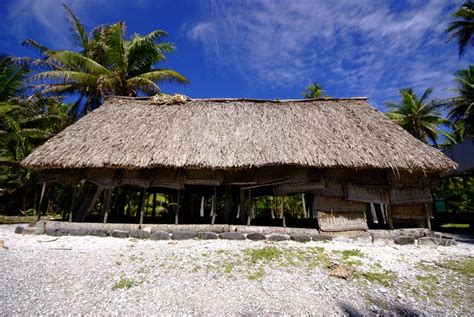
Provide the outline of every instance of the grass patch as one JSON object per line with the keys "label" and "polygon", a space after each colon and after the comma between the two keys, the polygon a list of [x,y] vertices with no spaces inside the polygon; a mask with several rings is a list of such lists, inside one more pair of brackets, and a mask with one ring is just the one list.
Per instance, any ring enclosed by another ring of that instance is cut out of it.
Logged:
{"label": "grass patch", "polygon": [[453,259],[447,260],[443,262],[437,264],[439,267],[455,271],[466,277],[474,277],[474,258],[462,258],[457,260]]}
{"label": "grass patch", "polygon": [[469,224],[463,224],[449,223],[445,223],[447,224],[442,224],[441,227],[444,228],[454,228],[469,229]]}
{"label": "grass patch", "polygon": [[37,216],[10,216],[0,215],[0,224],[14,224],[35,222],[37,220]]}
{"label": "grass patch", "polygon": [[438,287],[439,280],[437,276],[431,273],[424,275],[416,275],[416,277],[419,282],[419,287],[426,292],[427,296],[432,297],[436,296],[436,291]]}
{"label": "grass patch", "polygon": [[352,249],[348,250],[332,251],[335,253],[337,253],[341,255],[342,260],[347,260],[352,257],[357,257],[364,258],[365,256],[365,255],[362,251],[355,249]]}
{"label": "grass patch", "polygon": [[265,262],[269,262],[273,261],[277,259],[281,256],[281,252],[278,248],[270,246],[271,247],[265,247],[258,249],[250,248],[252,249],[246,249],[244,250],[244,254],[249,257],[252,263],[256,263],[260,261]]}
{"label": "grass patch", "polygon": [[122,276],[119,281],[114,284],[112,288],[112,290],[123,289],[128,289],[136,285],[136,281],[132,279],[126,278]]}
{"label": "grass patch", "polygon": [[362,279],[372,283],[376,283],[384,286],[389,287],[393,286],[394,282],[397,281],[398,277],[395,272],[391,271],[392,270],[383,269],[379,263],[374,263],[376,264],[372,265],[368,271],[358,271],[354,272],[354,277],[358,279]]}
{"label": "grass patch", "polygon": [[227,263],[224,267],[224,272],[229,274],[230,273],[231,273],[234,268],[234,264],[230,263]]}
{"label": "grass patch", "polygon": [[248,275],[248,279],[252,281],[258,280],[259,281],[263,280],[263,279],[265,276],[265,271],[263,267],[261,266],[252,274]]}

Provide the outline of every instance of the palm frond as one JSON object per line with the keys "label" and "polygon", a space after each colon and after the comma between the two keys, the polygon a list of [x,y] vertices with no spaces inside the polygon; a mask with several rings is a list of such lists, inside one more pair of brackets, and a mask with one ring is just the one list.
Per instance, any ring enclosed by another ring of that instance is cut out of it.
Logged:
{"label": "palm frond", "polygon": [[83,50],[83,51],[87,53],[89,49],[89,39],[86,31],[84,26],[71,10],[66,4],[62,4],[68,17],[70,21],[71,25],[70,29],[73,36],[73,38],[76,44],[80,46]]}
{"label": "palm frond", "polygon": [[22,42],[23,47],[24,46],[28,46],[32,47],[36,49],[43,55],[46,57],[48,57],[53,54],[55,53],[55,51],[50,49],[47,47],[32,39],[27,39]]}

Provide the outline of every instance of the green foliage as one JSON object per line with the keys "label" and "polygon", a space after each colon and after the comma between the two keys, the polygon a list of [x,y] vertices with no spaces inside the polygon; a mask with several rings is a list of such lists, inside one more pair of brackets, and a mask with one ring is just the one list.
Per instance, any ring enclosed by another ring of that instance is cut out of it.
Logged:
{"label": "green foliage", "polygon": [[306,87],[305,86],[305,91],[301,92],[301,95],[306,99],[310,99],[324,97],[329,97],[324,95],[324,90],[322,85],[318,85],[318,84],[314,82]]}
{"label": "green foliage", "polygon": [[0,161],[0,200],[0,212],[26,210],[27,200],[35,195],[28,195],[33,191],[35,182],[35,174],[23,168],[20,163],[33,149],[64,128],[70,122],[66,113],[68,109],[59,99],[54,98],[34,97],[23,100],[20,95],[23,91],[25,77],[29,72],[27,68],[17,64],[12,57],[1,57],[0,62]]}
{"label": "green foliage", "polygon": [[264,248],[256,249],[246,249],[244,250],[244,254],[250,257],[250,261],[253,263],[256,263],[260,261],[265,262],[269,262],[273,261],[277,259],[281,256],[281,252],[278,248],[274,247],[262,247]]}
{"label": "green foliage", "polygon": [[0,55],[0,102],[4,102],[23,93],[24,87],[24,80],[29,72],[28,68],[16,62],[14,58],[10,56],[4,55]]}
{"label": "green foliage", "polygon": [[363,279],[372,283],[376,283],[382,285],[386,287],[391,287],[397,281],[398,277],[393,271],[384,269],[379,265],[374,265],[367,271],[358,271],[354,272],[354,277],[358,279]]}
{"label": "green foliage", "polygon": [[118,281],[113,285],[112,290],[124,289],[128,289],[136,285],[137,284],[135,280],[128,278],[126,278],[122,276],[119,281]]}
{"label": "green foliage", "polygon": [[258,281],[263,280],[263,279],[265,276],[265,271],[263,267],[261,265],[256,271],[248,275],[248,279],[252,281]]}
{"label": "green foliage", "polygon": [[456,38],[458,42],[459,46],[459,55],[462,56],[465,52],[465,50],[468,45],[473,46],[474,44],[473,36],[474,28],[474,1],[470,0],[462,4],[462,6],[452,15],[455,21],[451,22],[447,28],[446,32],[450,33],[449,40]]}
{"label": "green foliage", "polygon": [[474,65],[470,65],[468,69],[459,70],[456,74],[455,80],[458,87],[453,91],[457,93],[456,97],[452,98],[448,104],[450,110],[449,114],[449,118],[453,123],[453,128],[455,139],[453,143],[458,143],[469,137],[474,137]]}
{"label": "green foliage", "polygon": [[464,257],[466,258],[454,259],[449,260],[436,264],[440,267],[454,271],[464,276],[469,278],[473,278],[474,276],[474,258],[470,257]]}
{"label": "green foliage", "polygon": [[73,109],[75,113],[84,114],[100,106],[105,96],[110,95],[135,96],[141,93],[153,95],[161,92],[158,83],[169,82],[188,83],[187,79],[177,72],[169,69],[155,68],[155,64],[166,60],[166,53],[174,52],[174,45],[161,41],[167,35],[164,31],[156,30],[144,36],[134,34],[131,39],[127,39],[125,35],[126,26],[124,22],[99,26],[92,30],[91,35],[87,33],[85,27],[67,6],[64,7],[70,20],[73,39],[80,48],[80,52],[64,50],[56,51],[48,48],[31,39],[24,40],[23,44],[37,48],[44,58],[32,62],[40,66],[42,71],[34,76],[33,80],[38,82],[35,86],[38,94],[80,95]]}
{"label": "green foliage", "polygon": [[440,130],[440,125],[446,124],[450,123],[446,119],[442,118],[439,111],[441,105],[433,101],[427,101],[432,92],[431,88],[426,89],[421,97],[418,97],[416,93],[410,88],[406,88],[404,89],[400,89],[401,102],[397,103],[389,102],[385,104],[391,109],[385,114],[392,120],[418,139],[426,143],[429,141],[436,145],[438,137],[442,133]]}
{"label": "green foliage", "polygon": [[443,178],[442,177],[441,182],[434,191],[434,196],[445,199],[447,203],[447,208],[449,212],[468,212],[474,210],[474,176],[454,176]]}

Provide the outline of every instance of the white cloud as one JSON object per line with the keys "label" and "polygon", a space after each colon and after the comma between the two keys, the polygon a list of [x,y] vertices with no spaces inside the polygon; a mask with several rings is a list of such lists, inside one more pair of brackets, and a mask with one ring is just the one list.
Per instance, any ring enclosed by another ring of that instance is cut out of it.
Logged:
{"label": "white cloud", "polygon": [[[431,52],[447,51],[445,45],[447,36],[444,32],[449,14],[457,4],[450,0],[413,1],[402,3],[402,10],[389,7],[400,3],[368,0],[352,1],[315,1],[311,0],[285,1],[262,0],[260,1],[210,1],[204,6],[201,18],[195,25],[188,29],[188,37],[199,43],[217,66],[238,72],[252,84],[256,82],[273,86],[301,87],[311,81],[315,80],[335,86],[349,95],[367,95],[379,100],[396,96],[399,86],[413,86],[416,90],[434,86],[439,94],[444,94],[442,87],[450,84],[453,72],[461,63],[457,58],[457,52],[453,51],[451,55],[437,56]],[[387,95],[386,87],[392,85]]]}
{"label": "white cloud", "polygon": [[88,18],[91,10],[101,5],[106,0],[70,0],[66,1],[52,0],[16,0],[9,5],[7,9],[7,19],[3,22],[16,37],[19,42],[34,35],[35,39],[52,48],[71,48],[73,44],[71,39],[66,15],[62,4],[65,2],[80,19],[83,24],[87,25],[91,22]]}

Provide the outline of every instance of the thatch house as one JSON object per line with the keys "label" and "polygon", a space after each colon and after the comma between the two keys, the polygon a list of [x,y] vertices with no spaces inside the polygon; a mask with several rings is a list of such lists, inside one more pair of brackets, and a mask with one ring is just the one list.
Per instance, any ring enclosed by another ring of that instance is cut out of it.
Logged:
{"label": "thatch house", "polygon": [[[83,184],[72,210],[76,220],[82,221],[103,191],[105,213],[120,207],[120,197],[114,198],[111,190],[118,187],[142,188],[142,193],[171,192],[175,203],[176,223],[182,219],[195,220],[201,202],[201,217],[203,205],[202,196],[212,197],[212,222],[232,223],[237,213],[241,223],[251,222],[254,198],[265,195],[278,196],[304,194],[310,225],[328,231],[367,229],[367,220],[378,223],[372,218],[378,214],[388,226],[404,226],[407,220],[414,220],[421,224],[428,219],[432,200],[430,188],[436,184],[441,173],[455,168],[456,164],[438,150],[419,141],[368,104],[366,98],[295,100],[211,99],[189,99],[182,97],[168,98],[109,98],[103,106],[84,117],[42,145],[23,161],[24,166],[41,171],[42,182],[58,181]],[[142,221],[143,197],[137,213],[137,221]]]}

